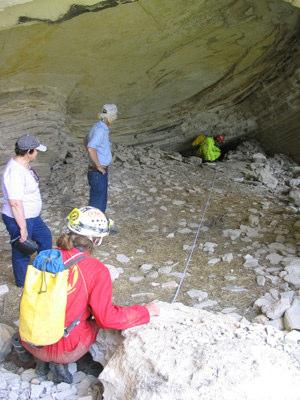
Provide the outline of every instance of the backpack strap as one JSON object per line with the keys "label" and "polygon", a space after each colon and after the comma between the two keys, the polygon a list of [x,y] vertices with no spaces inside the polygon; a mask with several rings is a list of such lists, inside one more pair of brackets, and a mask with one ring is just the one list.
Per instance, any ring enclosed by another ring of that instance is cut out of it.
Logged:
{"label": "backpack strap", "polygon": [[[77,253],[68,259],[64,262],[65,268],[68,269],[70,268],[79,262],[86,258],[86,256],[81,252]],[[69,326],[64,329],[64,333],[63,337],[67,337],[73,329],[76,326],[80,324],[80,322],[81,318],[85,311],[85,309]],[[84,284],[87,296],[88,296],[87,288],[85,280],[80,268],[78,268]]]}
{"label": "backpack strap", "polygon": [[77,263],[86,258],[86,256],[81,252],[75,254],[69,258],[64,262],[65,269],[69,269],[70,268]]}

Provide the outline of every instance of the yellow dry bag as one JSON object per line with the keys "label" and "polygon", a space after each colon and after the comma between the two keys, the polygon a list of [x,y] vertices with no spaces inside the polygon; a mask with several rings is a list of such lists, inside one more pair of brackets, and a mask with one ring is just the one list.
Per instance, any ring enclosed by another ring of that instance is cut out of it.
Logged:
{"label": "yellow dry bag", "polygon": [[[68,332],[70,327],[65,328],[65,316],[67,300],[68,268],[74,265],[85,257],[82,253],[78,253],[64,263],[60,251],[55,249],[41,251],[36,257],[32,265],[28,266],[20,307],[20,318],[19,331],[21,339],[36,346],[50,345],[57,342]],[[77,320],[72,323],[72,327],[76,325]]]}

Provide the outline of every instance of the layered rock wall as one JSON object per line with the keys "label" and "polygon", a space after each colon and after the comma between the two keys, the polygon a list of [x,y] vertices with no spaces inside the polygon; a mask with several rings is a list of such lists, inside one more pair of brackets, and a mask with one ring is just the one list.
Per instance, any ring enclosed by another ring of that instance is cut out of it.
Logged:
{"label": "layered rock wall", "polygon": [[35,88],[31,88],[7,91],[0,93],[0,130],[1,134],[0,141],[0,147],[1,151],[0,160],[1,170],[5,163],[14,153],[14,146],[17,139],[23,132],[31,132],[39,137],[40,142],[47,144],[49,150],[38,161],[38,169],[41,174],[48,176],[50,169],[57,160],[64,157],[66,153],[68,145],[67,139],[70,135],[66,121],[66,104],[65,97],[52,88],[43,87],[38,90]]}
{"label": "layered rock wall", "polygon": [[[300,43],[294,51],[291,55],[293,62],[289,60],[285,60],[277,65],[277,71],[262,83],[261,88],[250,96],[244,106],[251,110],[252,115],[256,115],[257,128],[257,137],[265,147],[273,154],[277,152],[285,153],[300,162],[300,141],[299,137],[300,127],[300,120],[299,116],[300,104]],[[286,64],[290,65],[287,69]]]}
{"label": "layered rock wall", "polygon": [[[75,3],[70,0],[55,0],[48,2],[9,0],[2,4],[3,10],[0,14],[0,84],[2,96],[11,91],[21,92],[29,89],[40,93],[46,87],[60,94],[65,100],[66,121],[73,135],[82,136],[94,120],[101,105],[105,102],[114,102],[119,105],[121,113],[112,133],[114,141],[127,144],[142,144],[155,143],[162,147],[179,149],[189,145],[201,129],[213,133],[225,133],[229,139],[254,134],[267,145],[274,125],[288,140],[284,148],[280,139],[274,141],[269,150],[283,150],[296,158],[297,122],[298,102],[289,91],[297,89],[296,83],[297,77],[295,56],[299,10],[288,3],[278,0],[209,0],[183,2],[179,0],[110,0],[102,1],[82,0]],[[281,98],[288,110],[283,121],[276,98]],[[15,115],[22,126],[19,105],[15,104]],[[0,127],[2,136],[10,137],[4,125]]]}

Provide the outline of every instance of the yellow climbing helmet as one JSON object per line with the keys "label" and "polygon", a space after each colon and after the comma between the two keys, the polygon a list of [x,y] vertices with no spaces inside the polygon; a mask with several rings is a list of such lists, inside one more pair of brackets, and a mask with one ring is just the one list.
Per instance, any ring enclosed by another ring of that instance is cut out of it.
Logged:
{"label": "yellow climbing helmet", "polygon": [[206,135],[204,133],[200,133],[202,134],[198,135],[196,139],[192,142],[192,146],[198,146],[202,144],[205,140],[206,139]]}

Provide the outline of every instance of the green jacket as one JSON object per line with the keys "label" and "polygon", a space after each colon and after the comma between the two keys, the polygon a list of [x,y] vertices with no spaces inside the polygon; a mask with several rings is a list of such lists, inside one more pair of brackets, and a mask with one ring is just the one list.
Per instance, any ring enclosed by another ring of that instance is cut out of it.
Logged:
{"label": "green jacket", "polygon": [[216,145],[213,137],[206,137],[205,141],[199,146],[199,152],[201,157],[206,161],[213,161],[217,160],[220,156],[221,155],[221,151],[219,147],[217,146]]}

